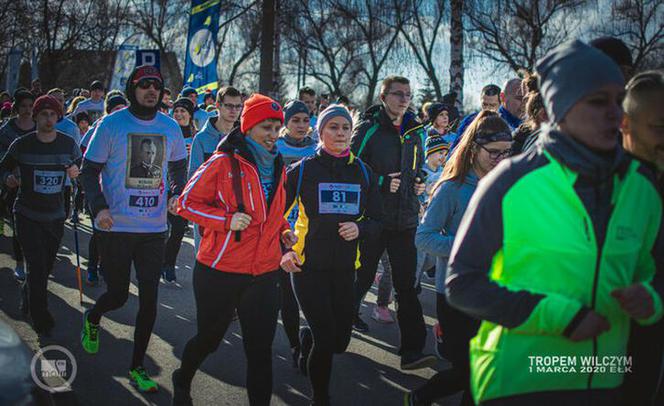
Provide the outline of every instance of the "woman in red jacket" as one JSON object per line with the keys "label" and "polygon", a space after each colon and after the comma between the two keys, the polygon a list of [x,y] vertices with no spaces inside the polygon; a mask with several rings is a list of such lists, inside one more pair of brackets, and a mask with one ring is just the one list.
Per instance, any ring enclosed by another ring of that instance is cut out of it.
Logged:
{"label": "woman in red jacket", "polygon": [[270,401],[272,389],[272,359],[271,347],[276,328],[279,297],[278,272],[281,256],[280,240],[287,248],[293,245],[296,239],[283,215],[285,203],[285,172],[283,162],[275,146],[284,118],[281,106],[273,100],[260,94],[254,94],[245,102],[240,125],[221,141],[214,155],[203,164],[191,178],[179,200],[178,214],[200,225],[203,234],[193,274],[193,284],[197,309],[197,334],[185,345],[181,367],[173,372],[174,404],[191,405],[190,386],[194,375],[206,356],[216,350],[226,331],[236,309],[239,316],[247,362],[247,387],[250,405],[267,405]]}

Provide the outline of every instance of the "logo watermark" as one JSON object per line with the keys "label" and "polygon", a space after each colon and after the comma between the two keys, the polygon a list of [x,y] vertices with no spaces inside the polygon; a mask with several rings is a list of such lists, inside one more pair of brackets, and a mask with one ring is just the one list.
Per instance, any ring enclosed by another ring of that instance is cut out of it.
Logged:
{"label": "logo watermark", "polygon": [[43,389],[52,393],[66,391],[70,390],[77,373],[77,364],[73,355],[69,350],[61,346],[55,345],[49,345],[39,350],[33,357],[31,363],[31,374],[34,382]]}
{"label": "logo watermark", "polygon": [[529,373],[557,374],[584,373],[598,373],[623,374],[632,372],[632,356],[557,356],[529,356]]}

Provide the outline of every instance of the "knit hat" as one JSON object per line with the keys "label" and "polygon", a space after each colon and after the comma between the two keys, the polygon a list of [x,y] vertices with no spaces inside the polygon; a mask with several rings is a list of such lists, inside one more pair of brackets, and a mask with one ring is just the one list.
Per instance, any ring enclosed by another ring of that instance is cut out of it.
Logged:
{"label": "knit hat", "polygon": [[570,109],[582,98],[608,84],[616,84],[623,87],[624,83],[623,75],[619,68],[612,59],[601,51],[578,40],[574,40],[563,44],[555,48],[537,62],[535,70],[539,76],[539,85],[549,119],[554,123],[561,122]]}
{"label": "knit hat", "polygon": [[309,116],[309,110],[305,104],[301,101],[297,100],[292,100],[287,103],[284,107],[284,114],[285,118],[284,120],[284,124],[287,125],[291,118],[296,114],[301,113],[305,113]]}
{"label": "knit hat", "polygon": [[189,113],[191,119],[192,118],[193,118],[195,107],[193,103],[190,99],[184,97],[180,97],[174,102],[173,106],[173,110],[178,107],[183,108]]}
{"label": "knit hat", "polygon": [[92,82],[89,89],[92,91],[93,90],[104,90],[104,86],[101,81],[97,80],[96,80]]}
{"label": "knit hat", "polygon": [[441,136],[437,136],[433,137],[428,137],[425,142],[425,158],[432,154],[444,150],[448,151],[450,147],[449,143]]}
{"label": "knit hat", "polygon": [[240,120],[241,124],[241,132],[245,134],[252,128],[259,123],[268,119],[278,119],[283,125],[284,119],[283,108],[277,102],[270,98],[261,94],[255,93],[245,101]]}
{"label": "knit hat", "polygon": [[449,123],[452,123],[456,118],[455,114],[456,110],[454,107],[444,103],[432,103],[427,110],[427,114],[431,123],[433,123],[440,113],[444,111],[448,112]]}
{"label": "knit hat", "polygon": [[192,87],[188,86],[187,86],[182,89],[181,94],[182,97],[187,97],[191,95],[191,94],[195,94],[198,95],[197,91]]}
{"label": "knit hat", "polygon": [[331,104],[319,114],[317,122],[317,131],[319,135],[322,134],[322,131],[329,120],[336,117],[343,117],[348,120],[352,127],[353,121],[348,109],[341,105],[337,104]]}
{"label": "knit hat", "polygon": [[63,112],[61,104],[52,96],[48,95],[44,95],[37,98],[33,106],[33,115],[38,115],[41,111],[46,109],[50,109],[56,112],[59,118],[63,117]]}
{"label": "knit hat", "polygon": [[87,112],[86,111],[82,111],[78,113],[77,113],[74,118],[75,123],[77,124],[81,121],[87,121],[90,125],[91,123],[91,121],[89,116]]}
{"label": "knit hat", "polygon": [[614,62],[620,66],[628,66],[633,67],[633,61],[630,49],[627,46],[624,42],[617,38],[611,37],[600,37],[590,42],[591,46],[600,50],[610,57]]}
{"label": "knit hat", "polygon": [[119,106],[128,106],[128,102],[124,97],[119,95],[116,95],[111,97],[106,100],[106,106],[105,108],[106,114],[110,114],[112,110]]}

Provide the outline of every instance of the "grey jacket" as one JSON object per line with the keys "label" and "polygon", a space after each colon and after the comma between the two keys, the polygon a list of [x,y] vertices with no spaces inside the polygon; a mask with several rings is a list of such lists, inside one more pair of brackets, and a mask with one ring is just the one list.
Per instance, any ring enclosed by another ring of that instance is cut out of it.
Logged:
{"label": "grey jacket", "polygon": [[447,265],[456,233],[467,206],[477,186],[478,179],[475,173],[471,170],[462,183],[454,181],[444,181],[433,195],[428,207],[417,229],[415,240],[416,247],[426,253],[436,257],[436,291],[440,294],[445,294],[445,281]]}

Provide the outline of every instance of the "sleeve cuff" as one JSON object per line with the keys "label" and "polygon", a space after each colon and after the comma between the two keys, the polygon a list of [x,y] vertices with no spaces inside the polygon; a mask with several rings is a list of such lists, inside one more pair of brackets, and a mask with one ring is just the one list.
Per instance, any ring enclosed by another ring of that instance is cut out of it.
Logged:
{"label": "sleeve cuff", "polygon": [[653,300],[654,313],[648,318],[646,319],[635,320],[641,325],[650,325],[656,323],[662,316],[664,311],[663,306],[662,298],[656,290],[648,283],[642,283],[650,295]]}

